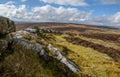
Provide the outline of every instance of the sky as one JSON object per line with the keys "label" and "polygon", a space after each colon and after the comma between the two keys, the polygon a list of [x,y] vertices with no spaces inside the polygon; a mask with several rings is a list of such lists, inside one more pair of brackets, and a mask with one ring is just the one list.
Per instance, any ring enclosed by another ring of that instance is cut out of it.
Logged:
{"label": "sky", "polygon": [[8,17],[9,18],[15,21],[33,22],[60,22],[77,23],[87,24],[100,25],[109,26],[120,27],[120,0],[0,0],[0,16]]}

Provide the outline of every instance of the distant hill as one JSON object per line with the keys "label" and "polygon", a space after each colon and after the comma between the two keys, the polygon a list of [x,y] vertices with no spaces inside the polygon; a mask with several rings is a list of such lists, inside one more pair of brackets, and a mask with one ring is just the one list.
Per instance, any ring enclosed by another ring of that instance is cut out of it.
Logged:
{"label": "distant hill", "polygon": [[113,29],[117,30],[120,29],[119,27],[110,26],[106,25],[108,26],[100,25],[93,25],[85,24],[73,23],[68,23],[56,22],[27,22],[17,21],[14,23],[19,24],[27,24],[32,25],[30,24],[38,25],[43,24],[41,25],[50,24],[48,25],[52,24],[50,25],[54,24],[53,25],[57,24],[61,25],[60,24],[64,25],[65,24],[71,24],[80,26],[81,25],[89,26],[94,27],[106,29]]}
{"label": "distant hill", "polygon": [[96,27],[106,29],[113,29],[118,30],[119,28],[111,26],[93,26]]}

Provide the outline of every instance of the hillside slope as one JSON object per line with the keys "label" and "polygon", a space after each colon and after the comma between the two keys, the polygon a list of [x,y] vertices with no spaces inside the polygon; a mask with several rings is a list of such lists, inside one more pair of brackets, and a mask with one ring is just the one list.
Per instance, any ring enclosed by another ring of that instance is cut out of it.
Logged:
{"label": "hillside slope", "polygon": [[[14,32],[16,30],[12,29],[9,33],[4,32],[4,36],[3,33],[0,38],[0,48],[0,54],[1,52],[0,59],[0,77],[119,77],[120,75],[120,44],[119,37],[120,39],[120,34],[119,30],[101,29],[84,25],[73,24],[55,23],[47,23],[39,24],[31,23],[31,25],[29,24],[22,24],[16,25],[18,31]],[[6,27],[6,30],[9,30],[9,27]],[[1,26],[1,30],[3,29]]]}
{"label": "hillside slope", "polygon": [[[59,35],[53,34],[49,36],[48,34],[47,37],[49,38],[53,35],[55,40],[51,41],[48,41],[52,43],[62,50],[66,55],[67,56],[75,62],[81,68],[82,72],[83,73],[88,75],[86,76],[97,77],[119,77],[120,75],[120,40],[120,30],[104,29],[90,26],[74,24],[52,23],[38,23],[33,25],[40,27],[41,28],[48,29],[52,29],[58,31],[66,32],[66,34]],[[20,24],[16,26],[19,29]],[[24,24],[22,24],[21,25],[24,29]],[[80,75],[79,73],[78,76]],[[28,25],[27,23],[26,25]]]}

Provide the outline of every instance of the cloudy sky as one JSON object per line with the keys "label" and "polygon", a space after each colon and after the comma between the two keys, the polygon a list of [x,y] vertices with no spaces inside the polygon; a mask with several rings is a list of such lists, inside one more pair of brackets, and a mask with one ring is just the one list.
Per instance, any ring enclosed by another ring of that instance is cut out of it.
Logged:
{"label": "cloudy sky", "polygon": [[118,25],[120,28],[120,0],[0,0],[0,16],[3,16],[8,17],[13,20],[16,21],[24,21],[41,22],[63,22],[80,23],[90,24],[101,25],[105,25],[117,27]]}

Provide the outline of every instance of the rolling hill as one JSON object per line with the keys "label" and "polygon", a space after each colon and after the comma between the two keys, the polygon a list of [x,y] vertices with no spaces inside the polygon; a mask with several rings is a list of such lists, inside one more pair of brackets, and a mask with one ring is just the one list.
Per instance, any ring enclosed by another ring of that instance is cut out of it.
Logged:
{"label": "rolling hill", "polygon": [[[80,24],[60,23],[18,23],[20,24],[16,24],[16,29],[17,31],[12,33],[15,39],[15,37],[25,38],[24,39],[14,40],[11,46],[12,47],[7,48],[8,51],[1,55],[0,58],[0,77],[119,77],[120,75],[120,30],[108,29],[99,28],[87,25]],[[64,56],[68,62],[68,64],[70,63],[77,66],[74,67],[79,67],[79,71],[75,72],[69,70],[71,69],[68,69],[74,66],[67,68],[64,63],[65,62],[61,60],[57,60],[58,57],[53,57],[58,53],[63,54],[63,58]],[[42,47],[39,46],[42,45],[46,52],[49,59],[47,57],[43,56],[42,57],[38,55],[39,54],[33,51],[37,51],[37,48],[34,48],[38,46],[38,49]],[[49,48],[46,47],[50,45],[51,44],[56,47],[58,51],[61,51],[52,55]],[[42,33],[36,33],[30,34],[31,30],[34,30],[34,28],[29,28],[32,27],[34,26],[36,30],[42,31]]]}

